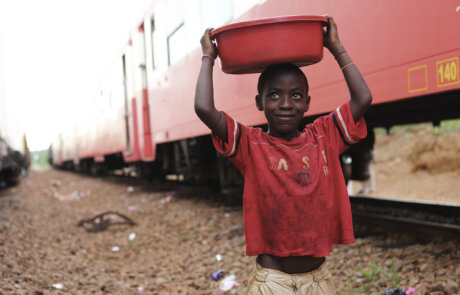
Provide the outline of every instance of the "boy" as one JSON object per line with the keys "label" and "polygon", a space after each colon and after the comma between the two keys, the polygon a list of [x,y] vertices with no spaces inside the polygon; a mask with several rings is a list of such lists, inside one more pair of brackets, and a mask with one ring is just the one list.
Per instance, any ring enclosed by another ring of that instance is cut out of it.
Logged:
{"label": "boy", "polygon": [[335,244],[346,244],[354,242],[349,201],[338,157],[350,145],[365,137],[367,130],[362,116],[368,108],[372,100],[371,94],[361,74],[346,52],[338,37],[337,27],[331,16],[327,16],[329,21],[324,37],[324,45],[335,57],[343,72],[351,97],[350,102],[339,107],[335,112],[319,118],[299,132],[299,127],[305,112],[309,109],[308,82],[303,72],[294,65],[286,64],[270,66],[260,76],[257,88],[256,105],[259,110],[264,112],[268,126],[267,134],[258,128],[251,128],[242,125],[226,114],[215,109],[213,97],[212,68],[217,52],[209,37],[209,28],[201,39],[203,53],[202,64],[197,84],[195,100],[195,110],[200,119],[211,129],[215,147],[235,164],[245,178],[243,206],[247,255],[257,255],[255,267],[248,281],[247,294],[335,294],[335,288],[331,276],[324,262]]}

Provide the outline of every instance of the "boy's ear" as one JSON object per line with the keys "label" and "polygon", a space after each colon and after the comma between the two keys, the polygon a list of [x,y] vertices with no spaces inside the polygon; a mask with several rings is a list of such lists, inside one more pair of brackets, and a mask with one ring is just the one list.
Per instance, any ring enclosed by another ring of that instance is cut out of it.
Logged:
{"label": "boy's ear", "polygon": [[312,96],[307,95],[306,99],[306,103],[305,112],[308,111],[310,103],[311,97]]}
{"label": "boy's ear", "polygon": [[257,108],[259,111],[263,111],[263,107],[262,100],[260,96],[261,95],[256,95],[255,98]]}

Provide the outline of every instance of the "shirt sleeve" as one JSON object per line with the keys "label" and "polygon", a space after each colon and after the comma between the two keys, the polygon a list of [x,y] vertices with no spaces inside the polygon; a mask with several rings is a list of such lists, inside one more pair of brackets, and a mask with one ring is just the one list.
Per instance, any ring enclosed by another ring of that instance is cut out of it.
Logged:
{"label": "shirt sleeve", "polygon": [[221,154],[225,156],[244,174],[246,160],[248,152],[247,148],[248,136],[249,128],[241,124],[224,112],[225,117],[227,125],[227,142],[224,141],[219,137],[216,134],[212,133],[212,137],[213,143],[217,151]]}
{"label": "shirt sleeve", "polygon": [[342,105],[330,114],[320,117],[313,122],[313,128],[316,132],[324,134],[329,142],[337,147],[340,155],[342,153],[352,145],[358,142],[367,136],[367,129],[364,117],[362,117],[355,123],[351,110],[350,101]]}

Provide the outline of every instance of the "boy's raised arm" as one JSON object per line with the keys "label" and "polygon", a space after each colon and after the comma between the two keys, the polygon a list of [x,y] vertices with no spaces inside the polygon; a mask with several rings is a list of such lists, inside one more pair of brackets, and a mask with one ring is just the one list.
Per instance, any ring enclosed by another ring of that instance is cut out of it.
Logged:
{"label": "boy's raised arm", "polygon": [[214,104],[212,71],[213,71],[214,60],[217,56],[217,50],[210,38],[209,32],[213,29],[207,29],[201,39],[201,43],[203,54],[201,67],[197,83],[195,97],[195,103],[194,105],[196,113],[203,123],[207,125],[211,130],[215,134],[223,140],[227,142],[227,131],[226,120],[223,114],[215,108]]}
{"label": "boy's raised arm", "polygon": [[348,55],[340,41],[338,35],[337,26],[333,19],[330,15],[324,15],[328,18],[329,22],[327,29],[324,34],[324,46],[333,54],[342,70],[344,76],[350,93],[350,105],[354,121],[357,122],[365,112],[366,112],[372,101],[372,95],[366,83],[359,70]]}

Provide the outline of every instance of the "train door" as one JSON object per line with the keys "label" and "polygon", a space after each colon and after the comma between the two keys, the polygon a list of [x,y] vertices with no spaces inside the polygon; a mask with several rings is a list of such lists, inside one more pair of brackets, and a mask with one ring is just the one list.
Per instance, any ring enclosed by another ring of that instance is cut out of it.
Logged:
{"label": "train door", "polygon": [[141,87],[142,105],[142,126],[143,134],[142,132],[143,140],[143,160],[152,160],[154,156],[153,153],[152,140],[150,122],[149,104],[148,97],[148,84],[146,64],[146,44],[145,40],[146,38],[144,28],[144,23],[138,27],[138,50],[139,62],[137,70],[139,73]]}
{"label": "train door", "polygon": [[132,39],[128,43],[125,51],[122,57],[122,69],[124,93],[124,106],[125,130],[126,148],[124,152],[124,160],[127,162],[137,162],[140,158],[140,140],[143,137],[139,135],[138,112],[137,105],[139,105],[139,101],[136,97],[138,96],[139,92],[138,88],[140,83],[138,82],[136,65],[137,61],[135,60],[134,47]]}
{"label": "train door", "polygon": [[132,154],[131,143],[130,135],[129,122],[129,101],[128,97],[127,80],[126,57],[124,54],[122,57],[123,84],[124,94],[124,117],[125,121],[126,143],[126,155],[129,156]]}
{"label": "train door", "polygon": [[58,139],[58,147],[57,164],[58,166],[62,166],[63,160],[63,144],[62,133],[60,133]]}

